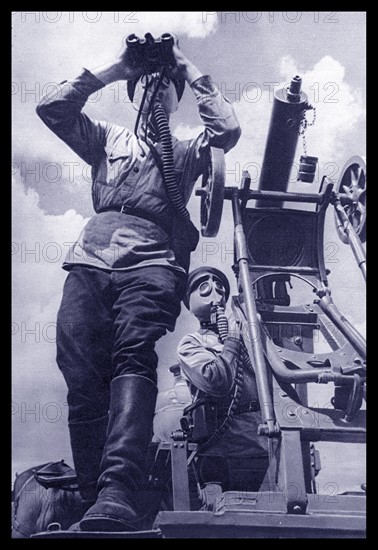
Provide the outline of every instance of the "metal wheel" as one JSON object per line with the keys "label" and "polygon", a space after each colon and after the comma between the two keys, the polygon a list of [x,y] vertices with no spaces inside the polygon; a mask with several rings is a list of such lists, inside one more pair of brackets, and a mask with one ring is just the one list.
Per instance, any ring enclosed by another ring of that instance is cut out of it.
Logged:
{"label": "metal wheel", "polygon": [[205,237],[215,237],[218,233],[222,215],[224,197],[225,175],[225,167],[224,152],[221,148],[210,147],[210,157],[203,175],[201,188],[196,190],[196,194],[201,196],[200,216],[201,224],[201,234]]}
{"label": "metal wheel", "polygon": [[[366,242],[366,163],[364,158],[359,156],[353,156],[348,160],[343,169],[339,180],[336,187],[336,191],[338,195],[350,222],[362,242]],[[335,221],[338,234],[341,240],[348,245],[348,238],[342,229],[335,213]]]}

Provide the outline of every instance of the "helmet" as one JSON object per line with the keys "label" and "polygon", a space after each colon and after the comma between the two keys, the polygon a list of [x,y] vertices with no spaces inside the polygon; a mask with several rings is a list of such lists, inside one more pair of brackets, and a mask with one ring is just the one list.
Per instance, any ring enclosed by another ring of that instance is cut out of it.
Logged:
{"label": "helmet", "polygon": [[198,280],[205,275],[211,274],[219,279],[222,283],[224,287],[225,291],[225,298],[227,302],[230,292],[230,285],[228,280],[224,273],[217,269],[213,267],[200,267],[189,273],[186,291],[183,301],[187,309],[189,309],[189,305],[190,295],[195,287]]}

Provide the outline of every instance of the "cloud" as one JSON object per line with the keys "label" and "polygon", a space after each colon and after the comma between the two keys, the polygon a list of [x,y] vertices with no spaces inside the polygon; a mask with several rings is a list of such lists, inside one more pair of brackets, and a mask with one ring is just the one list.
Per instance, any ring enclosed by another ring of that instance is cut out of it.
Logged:
{"label": "cloud", "polygon": [[[293,59],[286,57],[282,59],[280,70],[282,76],[288,81],[296,74],[302,74],[302,89],[307,93],[309,101],[317,110],[315,126],[308,129],[306,137],[309,149],[323,162],[335,161],[344,164],[348,139],[353,136],[353,131],[357,124],[364,119],[365,109],[361,90],[353,89],[346,80],[345,69],[339,61],[328,55],[317,62],[311,70],[301,73]],[[311,112],[308,117],[311,122]],[[356,154],[363,152],[357,150]]]}
{"label": "cloud", "polygon": [[[63,215],[58,216],[46,215],[39,205],[39,194],[31,189],[26,191],[19,178],[14,178],[12,187],[13,201],[12,259],[13,275],[13,323],[12,327],[14,348],[14,372],[16,378],[26,375],[19,367],[19,361],[28,356],[29,350],[35,349],[35,343],[50,344],[54,337],[56,315],[62,292],[63,283],[67,274],[61,267],[70,243],[74,242],[81,229],[87,221],[73,210],[69,210]],[[44,376],[55,354],[54,346],[50,345],[46,347],[42,345],[37,348],[43,353],[31,368],[28,376]]]}
{"label": "cloud", "polygon": [[203,12],[147,12],[138,12],[135,17],[139,17],[138,29],[141,32],[149,32],[158,34],[168,31],[177,34],[185,35],[191,38],[203,38],[215,32],[218,26],[218,21],[217,17],[203,17]]}
{"label": "cloud", "polygon": [[182,141],[187,140],[194,139],[204,130],[204,126],[195,126],[195,127],[188,125],[179,123],[175,128],[173,131],[174,136],[179,140]]}

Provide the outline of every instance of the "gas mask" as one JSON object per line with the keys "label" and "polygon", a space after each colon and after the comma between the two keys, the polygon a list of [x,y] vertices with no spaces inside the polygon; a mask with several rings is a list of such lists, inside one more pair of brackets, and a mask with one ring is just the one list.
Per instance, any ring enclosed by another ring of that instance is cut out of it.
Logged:
{"label": "gas mask", "polygon": [[[149,75],[143,75],[137,85],[135,89],[132,106],[135,110],[139,111],[142,106],[141,114],[147,114],[150,107],[150,101],[158,85],[159,75],[154,73]],[[172,80],[165,76],[164,76],[155,97],[155,101],[158,101],[162,106],[167,115],[175,112],[178,108],[178,98],[176,88]],[[142,100],[146,87],[148,88],[145,99],[142,105]]]}
{"label": "gas mask", "polygon": [[226,291],[221,281],[217,277],[212,274],[204,275],[197,282],[195,287],[190,294],[189,303],[189,308],[190,310],[200,322],[210,322],[213,311],[215,306],[220,306],[223,310],[226,305]]}

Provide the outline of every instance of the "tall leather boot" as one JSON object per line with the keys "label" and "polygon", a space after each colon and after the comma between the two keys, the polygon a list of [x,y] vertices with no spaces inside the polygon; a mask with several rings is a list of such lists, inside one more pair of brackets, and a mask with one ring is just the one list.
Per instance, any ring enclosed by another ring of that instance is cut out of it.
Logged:
{"label": "tall leather boot", "polygon": [[77,476],[80,494],[83,504],[86,509],[97,500],[97,483],[100,473],[100,466],[102,458],[104,446],[106,441],[106,436],[108,421],[108,415],[90,421],[74,422],[69,423],[70,439],[75,471]]}
{"label": "tall leather boot", "polygon": [[152,434],[153,419],[157,394],[157,386],[147,378],[137,375],[124,375],[114,378],[111,384],[111,394],[110,415],[106,443],[101,464],[101,473],[98,483],[99,495],[97,501],[85,514],[80,523],[80,530],[85,531],[126,531],[137,530],[140,524],[140,519],[144,513],[141,503],[141,492],[145,479],[145,464],[148,447]]}

